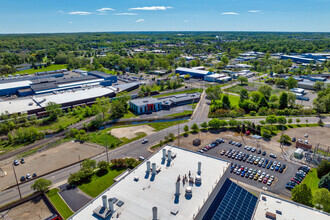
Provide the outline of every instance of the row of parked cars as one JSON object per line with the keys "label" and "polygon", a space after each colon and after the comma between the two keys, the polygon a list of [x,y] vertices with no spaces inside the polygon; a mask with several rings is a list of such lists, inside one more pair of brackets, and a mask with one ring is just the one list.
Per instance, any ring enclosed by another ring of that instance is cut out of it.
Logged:
{"label": "row of parked cars", "polygon": [[26,176],[21,176],[20,181],[23,182],[30,179],[38,177],[37,176],[37,174],[35,173],[33,173],[32,177],[31,174],[28,173]]}
{"label": "row of parked cars", "polygon": [[16,161],[15,159],[13,163],[16,167],[17,166],[20,164],[24,164],[25,162],[26,161],[22,158],[21,157],[20,161],[16,159]]}
{"label": "row of parked cars", "polygon": [[[245,145],[244,148],[244,150],[250,151],[254,153],[255,151],[258,154],[263,154],[261,155],[266,156],[266,151],[261,151],[260,149],[258,150],[254,147],[249,146]],[[228,143],[235,146],[239,147],[243,146],[240,142],[230,141]],[[276,155],[271,153],[271,154],[268,155],[273,158],[274,158],[278,157]]]}
{"label": "row of parked cars", "polygon": [[309,167],[304,165],[305,166],[302,166],[298,168],[298,172],[295,175],[291,180],[291,181],[286,184],[285,188],[291,191],[296,185],[298,185],[302,182],[306,175],[310,170],[310,168]]}
{"label": "row of parked cars", "polygon": [[239,152],[234,149],[232,149],[226,150],[224,149],[220,151],[220,154],[228,157],[229,158],[245,162],[256,165],[263,168],[267,168],[268,169],[277,171],[281,173],[285,170],[286,166],[285,164],[281,164],[281,162],[273,161],[266,159],[262,157],[257,156],[247,153]]}
{"label": "row of parked cars", "polygon": [[207,145],[203,148],[197,151],[198,152],[203,153],[209,150],[214,148],[222,143],[226,143],[224,142],[226,141],[221,138],[219,138],[213,142],[212,143]]}
{"label": "row of parked cars", "polygon": [[241,176],[247,178],[257,180],[260,182],[264,182],[262,183],[269,185],[267,186],[271,186],[274,180],[274,176],[269,175],[271,174],[266,174],[266,172],[264,171],[258,170],[251,168],[242,166],[242,165],[231,162],[231,168],[230,172]]}

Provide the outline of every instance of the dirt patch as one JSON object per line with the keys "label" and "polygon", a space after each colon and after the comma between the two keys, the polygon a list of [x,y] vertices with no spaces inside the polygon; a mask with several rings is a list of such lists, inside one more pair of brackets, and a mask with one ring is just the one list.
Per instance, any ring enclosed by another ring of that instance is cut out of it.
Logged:
{"label": "dirt patch", "polygon": [[137,137],[138,134],[136,133],[144,133],[147,135],[154,133],[154,128],[151,127],[147,125],[140,125],[142,126],[137,126],[127,127],[112,129],[111,132],[112,135],[120,139],[120,138],[124,138],[131,139]]}
{"label": "dirt patch", "polygon": [[[18,178],[22,176],[26,176],[27,173],[31,174],[36,173],[37,175],[41,175],[60,168],[78,161],[84,159],[91,157],[104,151],[104,147],[95,144],[85,143],[82,144],[70,141],[62,144],[58,146],[39,153],[34,154],[25,158],[25,163],[14,167]],[[14,178],[12,165],[11,163],[3,166],[2,169],[7,172],[7,176],[1,177],[0,180],[0,191],[16,183]]]}
{"label": "dirt patch", "polygon": [[38,196],[38,197],[14,207],[8,210],[6,210],[0,213],[0,219],[9,220],[42,220],[47,218],[51,216],[55,213],[47,202],[42,196]]}

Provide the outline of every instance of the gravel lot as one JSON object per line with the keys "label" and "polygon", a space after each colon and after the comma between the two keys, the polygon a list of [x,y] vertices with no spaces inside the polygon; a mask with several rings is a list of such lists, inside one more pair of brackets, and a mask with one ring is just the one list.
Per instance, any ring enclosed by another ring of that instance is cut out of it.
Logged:
{"label": "gravel lot", "polygon": [[[88,158],[104,151],[104,147],[100,146],[86,143],[82,144],[70,141],[62,144],[58,146],[39,153],[34,154],[25,158],[25,163],[14,167],[17,175],[18,182],[21,176],[26,176],[27,173],[31,174],[36,173],[37,175],[41,175],[46,173],[73,163],[79,160],[79,156],[81,160]],[[9,186],[15,184],[15,178],[13,172],[12,163],[3,166],[2,169],[7,172],[7,176],[1,177],[0,180],[0,190],[2,190]]]}
{"label": "gravel lot", "polygon": [[31,200],[21,204],[9,210],[6,210],[0,213],[0,219],[7,220],[43,220],[55,214],[55,212],[47,202],[45,198],[43,196],[39,196]]}

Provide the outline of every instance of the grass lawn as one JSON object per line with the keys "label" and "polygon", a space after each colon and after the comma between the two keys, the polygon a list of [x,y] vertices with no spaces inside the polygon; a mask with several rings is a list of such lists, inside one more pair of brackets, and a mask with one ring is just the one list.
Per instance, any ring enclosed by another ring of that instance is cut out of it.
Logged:
{"label": "grass lawn", "polygon": [[190,114],[194,113],[193,112],[192,110],[186,110],[182,112],[169,115],[165,116],[167,117],[171,117],[182,116]]}
{"label": "grass lawn", "polygon": [[59,213],[61,214],[64,219],[66,219],[70,217],[73,213],[72,211],[66,204],[59,195],[59,193],[58,195],[59,189],[55,188],[56,189],[52,189],[46,193],[46,194]]}
{"label": "grass lawn", "polygon": [[159,97],[163,97],[173,95],[187,93],[201,92],[200,93],[204,90],[202,89],[194,88],[196,89],[185,90],[183,91],[173,92],[165,94],[154,96],[152,96],[156,98]]}
{"label": "grass lawn", "polygon": [[315,191],[320,188],[318,188],[318,184],[320,180],[317,175],[317,170],[315,169],[311,169],[311,171],[307,174],[305,178],[302,182],[303,183],[307,185],[307,186],[311,188],[312,193],[314,196]]}
{"label": "grass lawn", "polygon": [[134,114],[134,113],[129,110],[128,111],[123,117],[124,118],[133,118],[138,116]]}
{"label": "grass lawn", "polygon": [[240,98],[240,97],[235,95],[229,94],[228,93],[228,97],[230,101],[232,107],[233,106],[238,106],[238,105]]}
{"label": "grass lawn", "polygon": [[179,120],[177,121],[163,122],[149,123],[146,124],[152,127],[157,131],[168,128],[169,127],[179,124],[187,122],[189,120]]}
{"label": "grass lawn", "polygon": [[137,136],[135,138],[129,139],[125,137],[121,138],[122,143],[120,144],[123,145],[133,141],[137,140],[143,137],[147,136],[147,134],[143,132],[137,132],[136,134]]}
{"label": "grass lawn", "polygon": [[[260,86],[265,84],[263,83],[258,83],[248,82],[248,84],[243,85],[239,84],[231,87],[227,89],[224,90],[232,93],[236,93],[239,94],[242,89],[247,85],[247,86],[256,88],[256,92]],[[279,95],[282,91],[286,91],[285,89],[277,88],[273,86],[272,85],[272,90],[271,94],[274,94]],[[248,91],[249,93],[252,91]]]}
{"label": "grass lawn", "polygon": [[118,145],[122,144],[122,141],[112,135],[108,133],[105,136],[105,131],[103,130],[99,130],[101,131],[92,132],[87,134],[88,138],[87,137],[88,141],[105,146],[107,145],[109,148],[112,144],[114,145]]}
{"label": "grass lawn", "polygon": [[91,182],[82,184],[83,185],[78,186],[82,191],[91,196],[94,197],[98,196],[101,193],[113,184],[113,179],[123,172],[125,171],[125,169],[119,170],[112,170],[110,169],[108,173],[102,176],[97,176],[97,174],[94,174],[92,177]]}
{"label": "grass lawn", "polygon": [[76,122],[80,121],[79,117],[71,116],[67,114],[63,115],[65,116],[59,117],[57,121],[48,125],[40,125],[36,128],[41,131],[48,130],[50,130],[56,132],[62,125],[65,128],[72,124],[76,123]]}
{"label": "grass lawn", "polygon": [[32,74],[38,72],[52,71],[55,70],[65,69],[67,68],[67,64],[53,64],[49,66],[44,68],[38,69],[31,69],[19,71],[18,71],[14,74],[18,74],[25,73]]}

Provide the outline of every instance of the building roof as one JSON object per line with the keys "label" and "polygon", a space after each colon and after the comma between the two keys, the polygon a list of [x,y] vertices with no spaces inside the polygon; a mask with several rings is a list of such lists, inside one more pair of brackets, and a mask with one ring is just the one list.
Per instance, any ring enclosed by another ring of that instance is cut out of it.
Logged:
{"label": "building roof", "polygon": [[88,73],[98,77],[101,78],[106,78],[113,77],[116,75],[109,74],[99,71],[92,71],[88,72]]}
{"label": "building roof", "polygon": [[204,77],[211,78],[218,78],[225,77],[225,74],[211,74],[213,75],[208,75]]}
{"label": "building roof", "polygon": [[[157,152],[131,172],[124,178],[109,188],[89,203],[70,218],[82,220],[87,219],[101,219],[93,215],[93,211],[102,205],[102,196],[105,195],[109,198],[115,198],[125,203],[121,207],[117,206],[118,202],[114,205],[114,215],[120,219],[134,220],[145,219],[152,219],[152,208],[157,206],[158,212],[157,219],[192,219],[198,212],[222,177],[229,165],[229,163],[220,159],[200,154],[172,146],[164,146],[166,155],[170,149],[172,156],[176,155],[172,161],[162,160],[163,150]],[[198,162],[201,162],[201,174],[202,184],[195,184],[186,182],[184,186],[182,180],[184,175],[189,176],[189,171],[193,180],[197,177]],[[147,160],[151,163],[150,167],[152,168],[152,163],[156,163],[156,168],[159,172],[155,175],[146,172]],[[180,177],[179,185],[180,194],[175,197],[176,187],[176,183],[179,175]],[[192,196],[184,192],[191,189]]]}
{"label": "building roof", "polygon": [[33,83],[29,80],[26,80],[22,81],[17,81],[5,83],[1,83],[0,86],[0,90],[11,89],[23,87],[27,87],[31,85]]}
{"label": "building roof", "polygon": [[276,215],[276,220],[303,219],[307,219],[328,220],[330,217],[330,215],[326,213],[317,210],[297,203],[285,200],[268,195],[264,194],[260,194],[259,201],[253,219],[258,220],[262,219],[266,219],[266,213]]}
{"label": "building roof", "polygon": [[175,70],[179,71],[183,71],[193,73],[206,75],[210,73],[210,71],[199,70],[195,69],[180,67],[179,67]]}
{"label": "building roof", "polygon": [[136,99],[129,101],[133,104],[137,106],[142,106],[146,105],[151,104],[161,103],[161,101],[156,98],[153,98],[150,97],[146,98]]}

